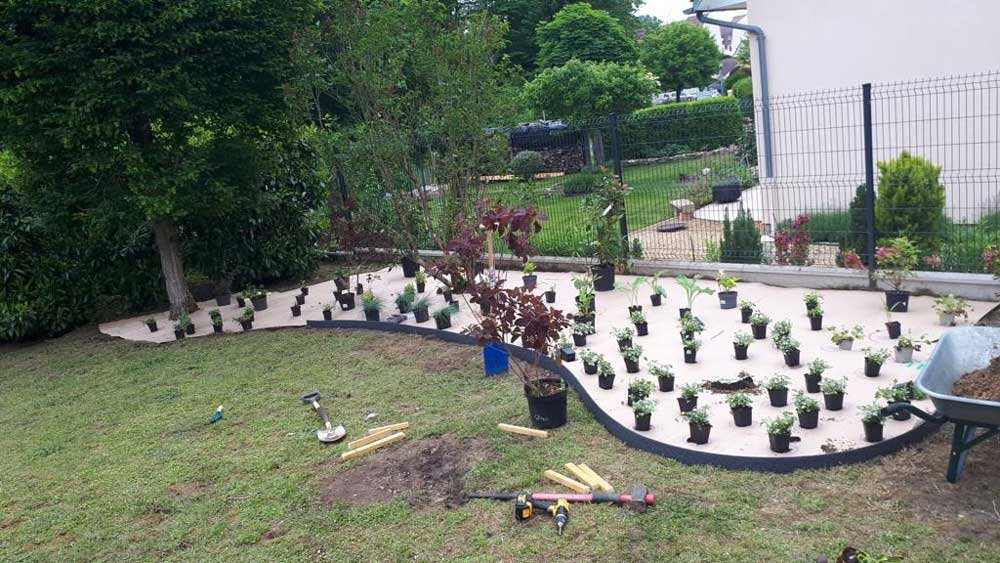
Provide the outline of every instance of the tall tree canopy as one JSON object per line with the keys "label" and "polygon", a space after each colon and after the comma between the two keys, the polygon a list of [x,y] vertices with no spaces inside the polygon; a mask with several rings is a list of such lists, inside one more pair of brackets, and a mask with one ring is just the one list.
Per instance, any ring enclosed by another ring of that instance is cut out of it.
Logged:
{"label": "tall tree canopy", "polygon": [[234,204],[241,190],[260,188],[266,181],[275,147],[287,143],[299,118],[293,96],[298,75],[295,41],[315,19],[316,0],[129,0],[9,0],[0,4],[0,137],[22,167],[25,193],[41,195],[70,212],[112,217],[116,214],[139,213],[154,231],[172,316],[195,307],[185,279],[177,223],[214,205]]}
{"label": "tall tree canopy", "polygon": [[640,47],[640,60],[659,80],[661,87],[665,90],[674,90],[679,102],[681,89],[691,87],[704,87],[710,83],[714,74],[718,71],[722,55],[715,41],[705,28],[686,22],[675,22],[646,35]]}
{"label": "tall tree canopy", "polygon": [[528,103],[538,111],[544,111],[547,117],[578,121],[613,113],[624,114],[649,105],[656,90],[656,83],[647,76],[647,72],[642,66],[572,60],[563,66],[546,69],[525,86],[525,97]]}
{"label": "tall tree canopy", "polygon": [[586,3],[577,3],[568,5],[555,14],[552,20],[539,26],[537,32],[538,55],[536,63],[539,68],[546,68],[560,66],[572,59],[584,61],[613,62],[625,64],[636,62],[637,56],[635,40],[619,21],[603,10],[596,10]]}

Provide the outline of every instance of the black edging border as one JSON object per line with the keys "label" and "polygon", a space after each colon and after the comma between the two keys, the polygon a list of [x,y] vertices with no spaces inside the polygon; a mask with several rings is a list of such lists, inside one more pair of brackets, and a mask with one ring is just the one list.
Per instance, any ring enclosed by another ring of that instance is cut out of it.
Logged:
{"label": "black edging border", "polygon": [[[669,445],[644,436],[615,420],[596,404],[571,371],[549,357],[543,357],[541,363],[543,367],[559,375],[571,385],[590,413],[604,426],[607,431],[630,447],[670,458],[689,465],[709,465],[731,470],[746,470],[777,473],[788,473],[804,469],[821,469],[863,462],[898,451],[904,447],[922,440],[937,430],[939,425],[929,422],[925,422],[902,434],[872,445],[832,454],[770,458],[739,456],[705,452]],[[469,335],[426,327],[394,323],[345,320],[308,320],[306,326],[310,328],[327,329],[359,329],[408,334],[436,338],[446,342],[478,346],[477,340]],[[526,361],[533,361],[533,352],[517,345],[505,344],[505,348],[516,358]]]}

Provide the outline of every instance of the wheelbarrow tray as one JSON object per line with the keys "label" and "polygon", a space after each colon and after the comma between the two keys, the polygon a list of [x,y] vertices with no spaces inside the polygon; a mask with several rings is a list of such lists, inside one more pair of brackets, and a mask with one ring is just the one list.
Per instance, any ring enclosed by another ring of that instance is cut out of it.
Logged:
{"label": "wheelbarrow tray", "polygon": [[994,357],[1000,355],[1000,328],[980,327],[963,327],[947,331],[937,345],[930,359],[916,380],[917,387],[929,396],[939,416],[956,421],[987,427],[1000,426],[1000,402],[959,397],[953,394],[953,385],[965,374],[986,367]]}

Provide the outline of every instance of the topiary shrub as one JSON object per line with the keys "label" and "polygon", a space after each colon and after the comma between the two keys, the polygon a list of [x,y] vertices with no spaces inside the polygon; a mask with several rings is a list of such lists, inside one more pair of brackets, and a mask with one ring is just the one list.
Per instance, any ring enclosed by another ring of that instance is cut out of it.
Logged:
{"label": "topiary shrub", "polygon": [[903,151],[896,159],[877,163],[880,172],[875,213],[878,236],[904,236],[914,242],[924,251],[936,250],[940,245],[940,227],[944,218],[945,190],[939,181],[941,168],[922,158]]}
{"label": "topiary shrub", "polygon": [[751,214],[741,207],[735,220],[731,222],[727,211],[725,212],[723,226],[723,238],[721,242],[719,254],[721,262],[736,263],[759,264],[763,261],[763,251],[760,239],[760,233]]}
{"label": "topiary shrub", "polygon": [[535,151],[529,150],[525,150],[516,154],[511,161],[511,171],[516,177],[525,181],[531,181],[536,173],[540,172],[544,167],[544,160],[541,154]]}

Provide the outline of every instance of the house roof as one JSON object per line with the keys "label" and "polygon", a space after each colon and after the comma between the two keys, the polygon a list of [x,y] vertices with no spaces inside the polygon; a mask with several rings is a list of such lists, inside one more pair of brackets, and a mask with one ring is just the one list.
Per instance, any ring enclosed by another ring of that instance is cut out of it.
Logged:
{"label": "house roof", "polygon": [[692,0],[693,6],[684,11],[685,13],[692,14],[696,12],[712,12],[717,11],[740,10],[748,8],[746,0]]}

